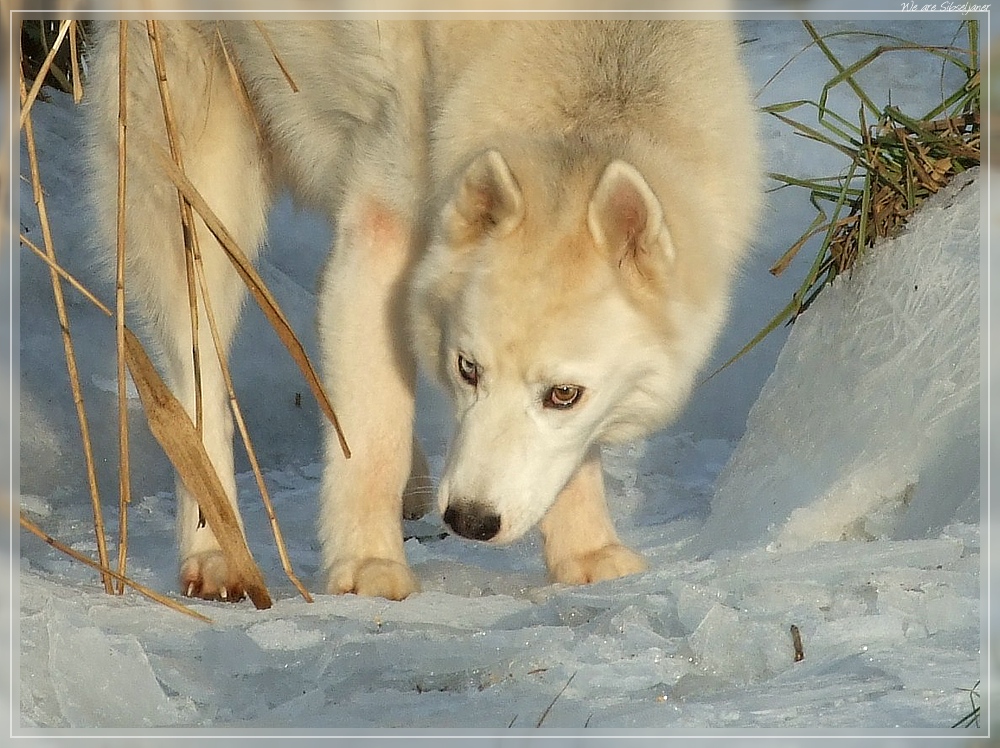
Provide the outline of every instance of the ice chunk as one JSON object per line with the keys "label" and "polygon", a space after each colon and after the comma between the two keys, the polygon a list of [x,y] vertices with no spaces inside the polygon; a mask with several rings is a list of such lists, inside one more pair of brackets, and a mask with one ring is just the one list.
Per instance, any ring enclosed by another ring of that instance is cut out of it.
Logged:
{"label": "ice chunk", "polygon": [[636,442],[620,445],[612,445],[602,448],[602,462],[605,474],[612,481],[609,485],[609,495],[614,499],[608,503],[615,517],[622,518],[632,516],[641,505],[645,497],[643,490],[639,487],[639,473],[641,463],[645,455],[647,446],[645,442]]}
{"label": "ice chunk", "polygon": [[932,635],[940,631],[974,628],[979,619],[978,600],[978,588],[965,583],[965,577],[951,572],[936,570],[891,569],[872,578],[877,590],[877,605],[880,613],[901,615],[905,630],[914,625],[925,635]]}
{"label": "ice chunk", "polygon": [[801,549],[823,540],[929,537],[954,521],[971,521],[969,495],[977,495],[979,476],[980,363],[979,326],[980,207],[978,170],[972,170],[926,203],[901,235],[876,247],[850,278],[841,276],[796,323],[774,370],[749,415],[746,432],[719,480],[710,516],[694,549],[701,553],[753,545]]}
{"label": "ice chunk", "polygon": [[671,588],[677,598],[677,613],[680,621],[686,631],[694,631],[704,619],[707,613],[716,605],[725,601],[727,594],[721,590],[694,583],[677,581]]}
{"label": "ice chunk", "polygon": [[49,517],[52,511],[50,502],[43,497],[27,493],[23,493],[20,497],[20,509],[34,515],[41,517]]}
{"label": "ice chunk", "polygon": [[746,619],[734,608],[718,603],[712,606],[689,640],[696,664],[708,675],[739,683],[748,683],[774,674],[791,664],[793,653],[787,633],[777,627]]}
{"label": "ice chunk", "polygon": [[[220,672],[224,663],[225,672],[235,676],[253,675],[263,672],[270,663],[265,653],[254,637],[239,629],[213,629],[199,632],[197,636],[203,662],[216,663],[215,670]],[[234,657],[232,653],[239,653],[239,657]]]}
{"label": "ice chunk", "polygon": [[279,619],[266,621],[252,625],[246,634],[263,649],[294,650],[304,649],[313,646],[322,642],[324,638],[323,632],[316,630],[301,630],[295,621]]}
{"label": "ice chunk", "polygon": [[164,692],[139,641],[133,636],[108,634],[94,626],[71,605],[55,599],[48,617],[49,663],[54,691],[65,720],[71,727],[145,727],[175,725],[182,721],[180,711]]}

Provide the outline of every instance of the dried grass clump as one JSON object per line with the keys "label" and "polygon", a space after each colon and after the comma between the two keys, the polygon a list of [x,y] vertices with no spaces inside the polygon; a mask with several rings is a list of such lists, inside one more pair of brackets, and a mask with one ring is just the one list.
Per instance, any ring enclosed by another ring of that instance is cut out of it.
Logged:
{"label": "dried grass clump", "polygon": [[[127,368],[139,390],[150,428],[184,482],[196,496],[203,516],[217,537],[231,567],[237,571],[248,595],[258,609],[271,606],[270,595],[201,441],[200,391],[194,419],[190,417],[165,385],[141,345],[125,324],[126,285],[124,251],[127,110],[124,85],[119,87],[119,125],[116,300],[114,306],[105,304],[60,265],[53,244],[35,147],[31,111],[48,76],[54,74],[64,42],[68,37],[75,97],[82,98],[76,41],[81,29],[77,21],[64,20],[56,26],[39,26],[55,38],[44,37],[45,59],[31,68],[35,77],[29,91],[23,58],[20,71],[21,101],[20,126],[25,135],[29,158],[30,174],[44,240],[42,249],[22,234],[21,243],[49,266],[74,401],[77,407],[95,521],[98,560],[87,558],[47,535],[21,512],[21,526],[64,553],[100,571],[106,591],[121,594],[127,585],[162,603],[167,599],[136,584],[125,575],[128,543],[129,460],[125,389]],[[207,203],[186,178],[171,111],[170,88],[173,82],[164,64],[157,21],[146,22],[149,49],[129,50],[124,22],[120,22],[119,78],[125,82],[129,55],[151,54],[171,152],[163,154],[164,171],[176,188],[185,240],[189,303],[193,329],[193,363],[198,381],[203,352],[198,350],[198,309],[203,308],[213,337],[235,419],[248,453],[286,575],[307,601],[313,600],[292,569],[281,532],[222,352],[193,223],[196,216],[209,228],[303,373],[324,414],[332,421],[345,457],[351,453],[331,405],[304,348],[258,273]],[[117,341],[119,392],[119,496],[118,571],[110,569],[101,502],[94,474],[94,459],[71,331],[61,292],[65,280],[114,321]],[[169,606],[203,619],[185,606],[171,601]],[[232,83],[241,95],[243,85],[234,72]],[[275,51],[276,66],[282,66]]]}
{"label": "dried grass clump", "polygon": [[829,257],[819,272],[842,273],[854,266],[863,249],[874,245],[877,239],[895,236],[920,204],[947,184],[958,173],[980,164],[980,116],[978,111],[927,121],[912,120],[894,107],[887,107],[874,133],[867,132],[864,144],[857,158],[867,166],[865,185],[861,197],[851,201],[849,215],[836,227],[828,247]]}
{"label": "dried grass clump", "polygon": [[[782,174],[771,174],[780,189],[790,186],[805,188],[818,214],[803,233],[771,268],[772,275],[781,275],[804,246],[816,236],[823,236],[816,258],[794,296],[757,335],[715,373],[731,365],[782,324],[792,323],[836,276],[849,271],[878,240],[896,235],[923,201],[944,187],[955,175],[980,164],[980,85],[978,21],[968,20],[960,25],[968,40],[967,48],[924,46],[893,37],[874,35],[889,41],[849,66],[844,66],[825,42],[833,36],[859,35],[863,32],[842,32],[821,36],[809,21],[802,21],[814,42],[838,72],[823,87],[817,101],[797,100],[768,106],[762,110],[788,125],[795,134],[828,145],[851,159],[844,173],[835,176],[804,179]],[[945,66],[955,66],[965,75],[963,84],[930,112],[912,118],[893,105],[877,106],[856,80],[857,73],[884,55],[901,52],[932,55],[942,60],[942,77]],[[850,122],[827,107],[828,92],[841,83],[850,87],[859,101],[858,122]],[[816,124],[792,118],[788,113],[802,109],[816,111]]]}
{"label": "dried grass clump", "polygon": [[[22,65],[19,78],[20,98],[22,110],[20,120],[25,139],[32,190],[43,238],[44,256],[49,266],[56,315],[59,323],[70,385],[81,431],[87,482],[93,508],[99,564],[102,569],[102,579],[106,592],[112,592],[112,576],[109,571],[103,516],[96,474],[96,465],[91,443],[89,425],[82,392],[74,344],[62,289],[61,275],[55,270],[59,267],[48,215],[47,202],[40,175],[39,163],[30,111],[47,70],[66,36],[76,25],[76,21],[64,21],[60,27],[58,39],[43,64],[37,80],[29,93]],[[27,242],[27,238],[22,235],[22,243]]]}

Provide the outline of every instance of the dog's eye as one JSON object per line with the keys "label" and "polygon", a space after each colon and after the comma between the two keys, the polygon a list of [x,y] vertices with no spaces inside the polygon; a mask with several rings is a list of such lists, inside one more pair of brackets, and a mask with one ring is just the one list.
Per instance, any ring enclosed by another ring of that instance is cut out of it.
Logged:
{"label": "dog's eye", "polygon": [[458,372],[463,381],[472,386],[476,386],[479,378],[479,366],[459,353],[458,358]]}
{"label": "dog's eye", "polygon": [[543,405],[548,408],[561,409],[567,409],[572,407],[577,404],[583,392],[583,388],[575,385],[557,385],[550,388],[546,393],[543,401]]}

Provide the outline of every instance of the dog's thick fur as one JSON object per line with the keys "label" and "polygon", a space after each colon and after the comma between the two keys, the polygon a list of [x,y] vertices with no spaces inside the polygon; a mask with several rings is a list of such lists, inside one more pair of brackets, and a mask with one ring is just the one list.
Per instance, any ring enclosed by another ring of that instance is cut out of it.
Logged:
{"label": "dog's thick fur", "polygon": [[[401,516],[421,509],[418,495],[403,499],[409,476],[427,472],[413,437],[415,367],[419,359],[454,397],[458,424],[437,498],[445,520],[458,534],[497,543],[510,542],[538,523],[552,580],[582,584],[641,571],[645,561],[619,542],[604,504],[599,445],[639,437],[664,423],[682,405],[723,321],[730,283],[756,220],[760,185],[755,119],[729,21],[336,22],[161,22],[167,74],[187,174],[248,255],[256,256],[275,190],[288,187],[297,200],[323,212],[335,227],[336,239],[319,288],[323,380],[354,454],[347,460],[328,423],[319,530],[328,591],[403,598],[419,587],[403,555]],[[177,196],[160,169],[165,131],[145,26],[134,22],[129,30],[127,207],[128,289],[161,347],[167,380],[190,412],[196,401]],[[91,58],[90,135],[94,195],[109,257],[114,248],[118,69],[117,26],[103,28]],[[177,485],[182,591],[200,597],[237,599],[242,592],[186,487]],[[205,445],[235,506],[231,418],[206,319],[200,321]],[[232,339],[244,294],[243,285],[199,222],[212,303],[226,344]],[[269,43],[299,90],[293,92]]]}

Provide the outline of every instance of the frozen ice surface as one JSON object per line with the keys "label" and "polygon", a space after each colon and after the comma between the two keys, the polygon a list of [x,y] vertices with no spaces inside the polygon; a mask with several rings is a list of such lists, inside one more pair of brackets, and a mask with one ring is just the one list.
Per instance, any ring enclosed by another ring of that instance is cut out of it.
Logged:
{"label": "frozen ice surface", "polygon": [[977,170],[959,178],[928,202],[899,236],[875,247],[849,277],[839,277],[795,324],[773,372],[748,416],[746,433],[719,479],[710,515],[696,544],[704,551],[765,545],[793,550],[824,540],[925,537],[940,532],[948,522],[978,522],[979,469],[980,378],[979,317],[980,190]]}
{"label": "frozen ice surface", "polygon": [[173,725],[181,721],[181,701],[169,699],[158,682],[142,645],[134,636],[110,635],[95,626],[76,610],[56,599],[47,615],[49,668],[57,702],[69,727],[152,727]]}
{"label": "frozen ice surface", "polygon": [[321,643],[325,637],[322,632],[314,629],[302,631],[294,620],[271,620],[252,625],[247,631],[247,635],[260,647],[266,649],[279,649],[294,650],[305,649]]}

